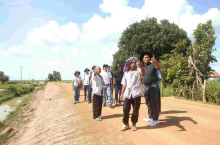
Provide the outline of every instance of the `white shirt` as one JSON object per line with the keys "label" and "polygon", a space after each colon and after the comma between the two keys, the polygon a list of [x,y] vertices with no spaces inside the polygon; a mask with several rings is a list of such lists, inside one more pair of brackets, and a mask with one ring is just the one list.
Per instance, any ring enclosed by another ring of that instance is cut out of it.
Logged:
{"label": "white shirt", "polygon": [[84,85],[89,85],[89,72],[87,75],[85,72],[84,77],[83,81],[84,79]]}
{"label": "white shirt", "polygon": [[79,77],[78,75],[77,80],[76,82],[76,77],[75,75],[73,79],[74,83],[74,86],[78,86],[77,82],[78,80],[78,83],[82,83],[82,79],[80,75]]}
{"label": "white shirt", "polygon": [[103,71],[103,73],[102,71],[100,75],[102,76],[102,77],[106,85],[109,84],[110,84],[110,78],[112,78],[112,76],[110,72],[107,72]]}
{"label": "white shirt", "polygon": [[101,79],[97,74],[94,78],[94,73],[92,76],[92,80],[91,78],[92,82],[92,86],[93,90],[92,93],[97,95],[101,96],[101,93],[103,86]]}
{"label": "white shirt", "polygon": [[144,95],[142,90],[141,89],[141,79],[140,75],[142,75],[141,70],[140,68],[136,68],[138,69],[134,71],[128,71],[124,72],[124,73],[121,84],[126,86],[126,88],[124,94],[124,98],[126,98],[130,99],[132,95],[132,98],[136,98],[137,97],[142,96]]}

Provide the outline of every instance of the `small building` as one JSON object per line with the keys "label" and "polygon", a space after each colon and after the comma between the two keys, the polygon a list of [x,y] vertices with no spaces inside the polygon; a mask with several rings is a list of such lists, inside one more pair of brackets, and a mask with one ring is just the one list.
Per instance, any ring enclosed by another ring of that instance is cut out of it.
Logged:
{"label": "small building", "polygon": [[210,76],[209,80],[217,81],[220,80],[220,74],[218,72],[214,71],[212,72],[214,73],[210,74]]}

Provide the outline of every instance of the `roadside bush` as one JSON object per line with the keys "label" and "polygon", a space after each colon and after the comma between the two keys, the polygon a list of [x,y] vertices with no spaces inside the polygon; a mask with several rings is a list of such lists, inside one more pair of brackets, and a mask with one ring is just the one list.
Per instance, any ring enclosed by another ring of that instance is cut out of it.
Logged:
{"label": "roadside bush", "polygon": [[[220,105],[220,91],[219,86],[218,86],[214,84],[210,83],[206,88],[206,92],[207,102],[210,102],[214,103],[218,105]],[[181,92],[181,95],[178,97],[184,97],[182,98],[197,100],[202,101],[203,99],[203,92],[201,88],[195,89],[193,94],[193,98],[192,95],[192,93],[190,89],[188,88],[183,88]],[[180,90],[175,91],[178,92],[180,92]]]}
{"label": "roadside bush", "polygon": [[33,84],[27,86],[23,86],[16,88],[12,86],[8,87],[6,90],[8,94],[14,94],[15,98],[17,96],[21,96],[21,95],[29,93],[33,91],[35,87],[35,85],[31,85]]}

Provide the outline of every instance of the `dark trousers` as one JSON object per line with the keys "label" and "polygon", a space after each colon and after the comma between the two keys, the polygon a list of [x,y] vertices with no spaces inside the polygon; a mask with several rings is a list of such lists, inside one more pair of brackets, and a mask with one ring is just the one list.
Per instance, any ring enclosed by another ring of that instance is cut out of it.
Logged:
{"label": "dark trousers", "polygon": [[146,104],[148,108],[148,117],[153,119],[154,120],[158,120],[159,114],[159,102],[158,104],[159,96],[159,86],[156,84],[153,85],[148,88],[145,88],[144,93]]}
{"label": "dark trousers", "polygon": [[84,85],[84,100],[86,100],[88,89],[89,91],[89,85]]}
{"label": "dark trousers", "polygon": [[115,100],[121,102],[121,101],[122,100],[118,99],[118,93],[120,98],[120,95],[121,97],[122,87],[123,86],[117,86],[116,84],[115,89]]}
{"label": "dark trousers", "polygon": [[159,108],[159,112],[161,112],[161,98],[160,91],[159,89],[158,102]]}
{"label": "dark trousers", "polygon": [[135,98],[130,98],[132,99],[125,98],[124,101],[123,110],[124,114],[123,121],[124,124],[128,124],[129,120],[129,113],[131,108],[131,104],[133,107],[133,111],[131,119],[131,121],[134,125],[135,124],[138,122],[139,112],[140,105],[141,101],[141,97],[137,97]]}
{"label": "dark trousers", "polygon": [[92,89],[89,85],[88,92],[88,101],[91,102]]}
{"label": "dark trousers", "polygon": [[93,117],[94,119],[100,116],[101,116],[102,106],[102,98],[104,97],[94,94],[93,97]]}

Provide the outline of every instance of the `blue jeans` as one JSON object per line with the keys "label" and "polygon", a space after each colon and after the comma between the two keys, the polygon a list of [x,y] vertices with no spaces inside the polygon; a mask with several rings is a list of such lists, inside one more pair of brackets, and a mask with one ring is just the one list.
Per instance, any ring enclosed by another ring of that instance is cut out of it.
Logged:
{"label": "blue jeans", "polygon": [[81,88],[77,86],[74,86],[74,99],[73,97],[74,101],[75,102],[79,101],[80,91]]}
{"label": "blue jeans", "polygon": [[103,87],[104,94],[103,95],[103,105],[106,105],[106,95],[108,99],[108,103],[111,107],[112,103],[112,99],[111,88],[110,84],[106,85]]}
{"label": "blue jeans", "polygon": [[119,94],[119,98],[121,96],[122,88],[122,86],[117,86],[116,84],[115,89],[115,100],[121,102],[120,98],[119,100],[118,97],[118,92]]}
{"label": "blue jeans", "polygon": [[84,100],[86,100],[87,93],[89,89],[89,85],[84,85]]}

